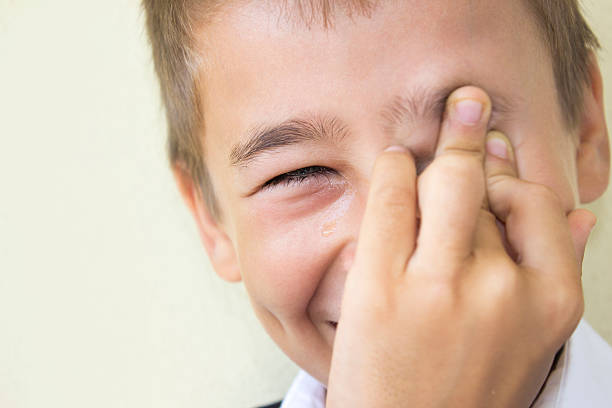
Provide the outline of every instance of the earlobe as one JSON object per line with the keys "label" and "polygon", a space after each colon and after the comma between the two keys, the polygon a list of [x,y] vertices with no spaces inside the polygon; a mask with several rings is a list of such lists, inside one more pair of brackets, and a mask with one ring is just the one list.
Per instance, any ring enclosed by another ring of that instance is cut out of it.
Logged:
{"label": "earlobe", "polygon": [[194,182],[190,174],[183,165],[176,162],[173,166],[173,173],[180,193],[183,199],[194,219],[202,242],[208,255],[212,265],[218,275],[223,279],[229,282],[237,282],[241,281],[241,276],[236,254],[232,241],[226,233],[221,227],[219,221],[214,218],[201,196],[199,188]]}
{"label": "earlobe", "polygon": [[600,197],[606,189],[609,183],[610,159],[609,141],[606,123],[603,96],[603,82],[596,55],[591,51],[589,67],[590,85],[584,89],[584,107],[580,124],[578,126],[579,145],[577,151],[577,167],[580,198],[582,203],[588,203]]}

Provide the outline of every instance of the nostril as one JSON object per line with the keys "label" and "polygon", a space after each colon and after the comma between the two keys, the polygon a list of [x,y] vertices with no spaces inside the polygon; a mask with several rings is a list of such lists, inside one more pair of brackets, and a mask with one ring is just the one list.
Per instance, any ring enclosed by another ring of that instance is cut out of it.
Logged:
{"label": "nostril", "polygon": [[335,329],[337,328],[337,322],[333,321],[327,321],[327,323]]}

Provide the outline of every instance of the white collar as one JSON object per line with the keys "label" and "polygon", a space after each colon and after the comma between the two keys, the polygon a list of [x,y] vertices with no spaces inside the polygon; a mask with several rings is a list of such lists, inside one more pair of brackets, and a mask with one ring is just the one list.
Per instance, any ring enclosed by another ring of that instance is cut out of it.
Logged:
{"label": "white collar", "polygon": [[281,408],[324,408],[325,404],[326,388],[319,382],[301,369],[293,382],[280,407]]}
{"label": "white collar", "polygon": [[[541,394],[532,408],[575,408],[579,407],[600,408],[610,407],[612,402],[612,349],[591,327],[586,321],[581,320],[576,330],[566,344],[555,369],[551,373]],[[296,376],[280,408],[324,408],[326,388],[303,370]]]}

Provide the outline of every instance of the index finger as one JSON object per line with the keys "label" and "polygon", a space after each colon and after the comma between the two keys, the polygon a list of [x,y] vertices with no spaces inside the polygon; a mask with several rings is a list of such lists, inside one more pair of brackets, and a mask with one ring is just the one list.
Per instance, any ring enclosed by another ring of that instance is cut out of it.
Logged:
{"label": "index finger", "polygon": [[478,219],[485,196],[484,157],[484,150],[487,126],[492,104],[487,94],[478,87],[463,87],[453,92],[449,99],[440,132],[435,159],[419,179],[419,204],[422,216],[421,232],[418,239],[419,251],[423,251],[425,257],[437,257],[442,250],[446,255],[462,259],[471,253]]}
{"label": "index finger", "polygon": [[416,237],[416,170],[413,157],[407,150],[398,146],[393,146],[385,151],[377,158],[372,175],[366,208],[360,231],[354,264],[362,272],[377,280],[382,276],[398,276],[402,274],[414,249]]}

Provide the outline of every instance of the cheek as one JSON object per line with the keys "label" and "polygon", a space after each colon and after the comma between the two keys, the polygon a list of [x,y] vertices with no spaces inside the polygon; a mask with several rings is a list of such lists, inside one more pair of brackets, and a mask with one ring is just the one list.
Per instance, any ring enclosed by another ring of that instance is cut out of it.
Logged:
{"label": "cheek", "polygon": [[354,190],[346,185],[321,190],[318,194],[310,194],[292,202],[282,195],[266,197],[243,207],[237,224],[236,243],[243,280],[257,314],[265,324],[276,319],[282,323],[301,324],[308,322],[309,306],[325,285],[325,278],[337,263],[338,252],[347,242],[356,237],[358,225],[356,217],[360,207]]}
{"label": "cheek", "polygon": [[261,213],[254,217],[248,217],[238,232],[237,250],[239,255],[243,281],[254,305],[280,319],[294,318],[304,316],[309,303],[325,272],[331,256],[328,242],[322,239],[319,217],[308,217],[292,221],[275,217],[268,217]]}
{"label": "cheek", "polygon": [[353,191],[343,185],[323,189],[303,195],[279,193],[258,197],[242,209],[236,235],[237,249],[244,284],[252,300],[255,304],[278,317],[297,317],[305,315],[309,304],[325,274],[334,259],[335,250],[345,234],[340,233],[346,220],[346,214],[354,198]]}

